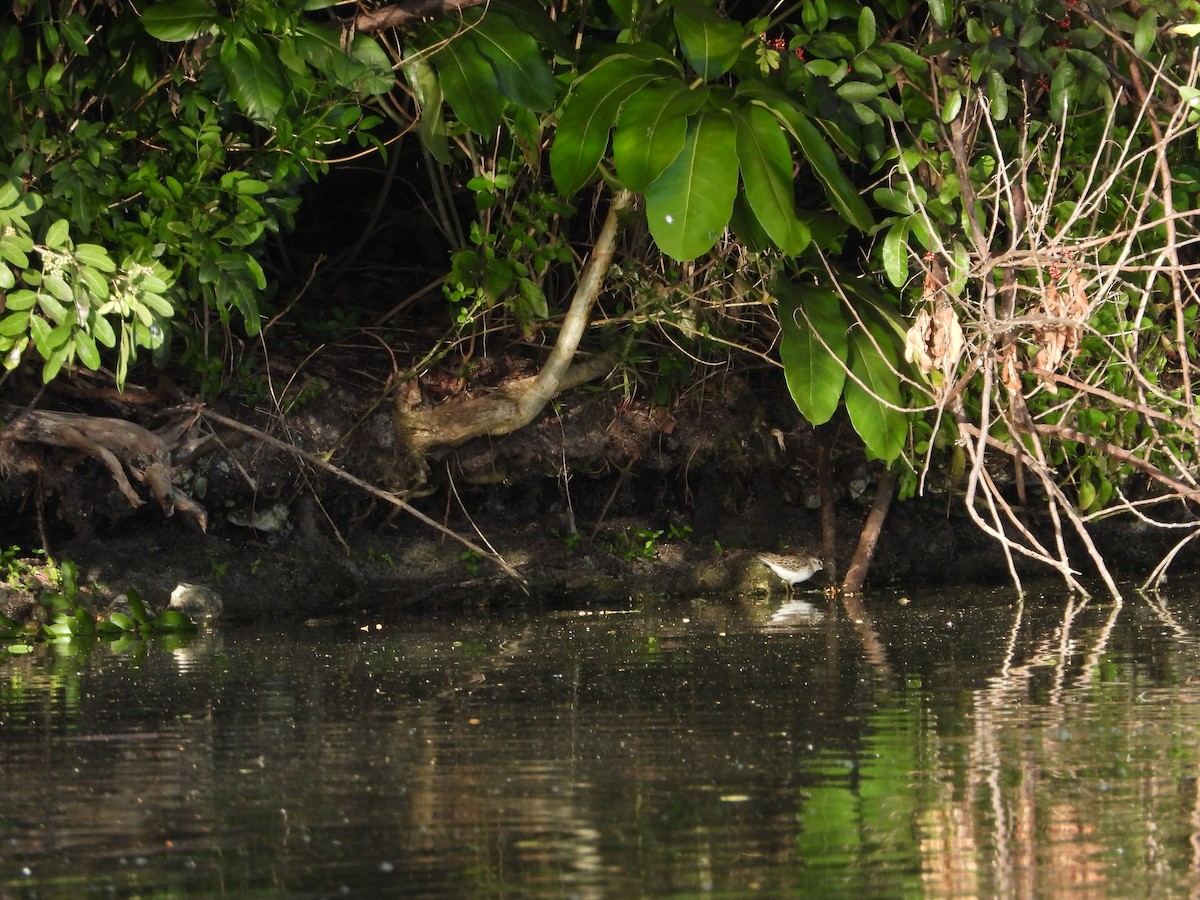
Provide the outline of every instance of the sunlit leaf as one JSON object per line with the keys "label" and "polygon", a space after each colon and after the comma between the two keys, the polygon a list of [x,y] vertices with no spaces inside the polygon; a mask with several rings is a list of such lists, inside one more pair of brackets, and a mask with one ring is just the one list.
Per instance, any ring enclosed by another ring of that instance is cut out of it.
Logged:
{"label": "sunlit leaf", "polygon": [[697,116],[689,128],[684,147],[676,159],[646,191],[646,212],[649,229],[660,249],[676,260],[690,260],[712,248],[729,222],[737,189],[736,131],[729,114],[718,111],[704,111]]}
{"label": "sunlit leaf", "polygon": [[626,187],[637,192],[644,191],[678,155],[684,144],[688,118],[697,112],[709,94],[709,89],[691,90],[681,82],[665,81],[659,84],[652,84],[636,92],[622,104],[613,138],[613,158],[619,176]]}
{"label": "sunlit leaf", "polygon": [[788,254],[799,255],[812,239],[809,230],[796,216],[792,171],[792,158],[788,143],[777,118],[764,108],[756,105],[750,105],[734,113],[738,161],[746,196],[751,209],[775,245]]}
{"label": "sunlit leaf", "polygon": [[75,348],[81,362],[91,371],[96,371],[100,367],[101,359],[95,342],[91,335],[83,331],[76,331],[74,336]]}
{"label": "sunlit leaf", "polygon": [[596,170],[608,146],[609,133],[617,119],[622,103],[635,92],[663,78],[662,70],[653,64],[640,60],[621,57],[604,62],[577,81],[571,96],[566,103],[550,154],[551,171],[555,184],[563,194],[570,194],[582,187]]}
{"label": "sunlit leaf", "polygon": [[684,57],[701,78],[707,81],[720,77],[730,69],[740,54],[744,33],[741,25],[726,18],[698,0],[672,0],[671,4],[675,10],[674,23]]}
{"label": "sunlit leaf", "polygon": [[163,41],[174,42],[193,40],[204,34],[216,19],[214,6],[204,0],[171,0],[171,2],[156,3],[144,9],[141,17],[143,26],[151,36]]}
{"label": "sunlit leaf", "polygon": [[908,281],[908,250],[907,243],[909,228],[908,220],[900,219],[889,228],[883,240],[882,253],[885,274],[894,287],[901,287]]}
{"label": "sunlit leaf", "polygon": [[69,223],[64,219],[57,219],[48,227],[46,233],[44,241],[47,247],[54,249],[61,249],[68,243],[69,237]]}
{"label": "sunlit leaf", "polygon": [[262,35],[252,35],[236,41],[225,41],[220,54],[220,65],[233,100],[246,115],[260,124],[269,125],[275,121],[286,99],[286,77],[273,48]]}

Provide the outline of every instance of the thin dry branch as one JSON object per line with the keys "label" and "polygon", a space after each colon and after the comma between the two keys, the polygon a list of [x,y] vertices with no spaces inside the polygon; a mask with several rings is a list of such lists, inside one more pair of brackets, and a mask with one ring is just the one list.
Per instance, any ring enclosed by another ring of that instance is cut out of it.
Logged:
{"label": "thin dry branch", "polygon": [[428,526],[455,540],[482,557],[491,561],[525,589],[527,584],[521,575],[496,553],[485,549],[426,515],[396,495],[375,486],[328,462],[317,455],[269,435],[254,427],[250,426],[211,410],[204,410],[203,415],[208,419],[251,436],[257,440],[294,456],[404,511]]}

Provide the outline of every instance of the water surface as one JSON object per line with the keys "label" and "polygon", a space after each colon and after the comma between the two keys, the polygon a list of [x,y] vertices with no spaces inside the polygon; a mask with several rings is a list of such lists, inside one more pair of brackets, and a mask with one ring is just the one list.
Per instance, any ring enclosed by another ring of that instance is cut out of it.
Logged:
{"label": "water surface", "polygon": [[1165,599],[1083,604],[1055,594],[1020,603],[1005,593],[941,599],[878,597],[859,610],[811,596],[761,607],[710,602],[638,609],[468,615],[287,629],[229,630],[176,646],[154,643],[130,649],[54,647],[0,663],[0,897],[149,896],[307,897],[338,896],[626,897],[765,894],[824,897],[1117,897],[1186,895],[1200,884],[1200,678],[1195,603]]}

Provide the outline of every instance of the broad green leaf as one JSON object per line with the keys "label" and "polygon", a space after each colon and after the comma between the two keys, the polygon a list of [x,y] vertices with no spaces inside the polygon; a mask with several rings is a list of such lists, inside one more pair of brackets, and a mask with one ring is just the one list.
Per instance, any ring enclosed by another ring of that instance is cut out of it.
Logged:
{"label": "broad green leaf", "polygon": [[503,102],[495,69],[474,47],[463,44],[456,39],[453,25],[443,22],[429,29],[430,36],[429,45],[440,45],[431,58],[439,76],[445,100],[460,121],[477,134],[490,135],[499,125],[503,108]]}
{"label": "broad green leaf", "polygon": [[858,41],[860,50],[866,50],[874,44],[877,37],[876,19],[870,6],[864,5],[859,15],[858,28]]}
{"label": "broad green leaf", "polygon": [[1078,98],[1078,78],[1076,70],[1070,62],[1064,58],[1055,69],[1051,79],[1050,92],[1050,119],[1055,124],[1062,123],[1069,112],[1075,105]]}
{"label": "broad green leaf", "polygon": [[776,246],[790,255],[800,255],[811,240],[809,229],[796,217],[792,170],[792,159],[788,143],[777,118],[762,106],[748,105],[734,114],[738,162],[747,200],[753,213]]}
{"label": "broad green leaf", "polygon": [[951,22],[951,11],[950,0],[927,0],[931,15],[936,25],[942,29],[949,29]]}
{"label": "broad green leaf", "polygon": [[444,165],[449,165],[452,158],[449,151],[448,140],[443,113],[443,93],[436,71],[420,53],[411,53],[401,69],[416,99],[419,109],[420,134],[423,142],[435,160]]}
{"label": "broad green leaf", "polygon": [[781,326],[780,355],[789,391],[799,411],[814,427],[828,422],[836,411],[845,387],[848,350],[848,321],[839,297],[832,291],[821,288],[802,289],[782,281],[774,286],[780,298],[778,315]]}
{"label": "broad green leaf", "polygon": [[900,407],[901,395],[899,379],[895,369],[896,357],[891,338],[883,327],[867,319],[868,334],[861,326],[853,328],[850,334],[850,370],[852,377],[847,379],[845,390],[846,405],[852,424],[870,452],[887,463],[895,460],[903,450],[908,428],[907,417]]}
{"label": "broad green leaf", "polygon": [[738,184],[735,127],[729,115],[722,111],[702,111],[690,125],[684,147],[677,158],[646,191],[646,214],[650,231],[660,249],[673,258],[680,261],[693,259],[713,247],[729,223]]}
{"label": "broad green leaf", "polygon": [[[138,301],[143,305],[154,313],[163,318],[169,318],[174,315],[174,310],[169,302],[164,298],[157,294],[147,291],[138,294]],[[134,304],[135,307],[139,304]]]}
{"label": "broad green leaf", "polygon": [[726,18],[698,0],[670,0],[675,10],[674,23],[684,57],[702,79],[710,81],[724,75],[732,66],[740,53],[742,42],[745,36],[741,25]]}
{"label": "broad green leaf", "polygon": [[642,193],[678,155],[684,144],[688,118],[697,112],[709,94],[709,89],[689,90],[683,83],[666,81],[661,84],[651,84],[632,95],[622,104],[613,138],[613,156],[618,175],[627,188]]}
{"label": "broad green leaf", "polygon": [[101,344],[111,349],[116,346],[116,336],[113,328],[111,324],[104,316],[98,315],[92,316],[92,333],[95,339]]}
{"label": "broad green leaf", "polygon": [[[46,315],[59,325],[67,321],[68,315],[66,308],[54,295],[43,292],[39,292],[37,297],[39,306]],[[68,301],[73,298],[67,297]]]}
{"label": "broad green leaf", "polygon": [[474,42],[481,54],[494,66],[500,90],[504,96],[521,106],[536,111],[544,111],[553,105],[558,93],[553,75],[533,37],[507,17],[492,11],[482,17],[474,28],[463,37]]}
{"label": "broad green leaf", "polygon": [[349,47],[348,54],[366,73],[355,80],[354,89],[362,93],[373,95],[384,95],[395,87],[396,79],[390,58],[387,53],[373,37],[360,34],[355,36]]}
{"label": "broad green leaf", "polygon": [[87,243],[80,243],[74,249],[74,255],[79,262],[102,272],[115,272],[117,267],[115,263],[108,254],[107,250],[103,246]]}
{"label": "broad green leaf", "polygon": [[864,233],[875,225],[871,214],[858,191],[840,166],[833,151],[816,126],[791,98],[770,91],[755,91],[754,95],[781,119],[799,146],[802,154],[825,189],[826,195],[834,209],[849,223]]}
{"label": "broad green leaf", "polygon": [[60,249],[66,246],[69,240],[69,223],[64,219],[61,218],[54,221],[47,229],[44,242],[48,248],[55,249]]}
{"label": "broad green leaf", "polygon": [[10,314],[0,320],[0,337],[15,337],[23,334],[30,328],[31,318],[28,311],[19,311]]}
{"label": "broad green leaf", "polygon": [[888,210],[900,215],[909,216],[913,214],[915,210],[911,199],[907,193],[891,188],[883,187],[873,190],[872,196],[876,203]]}
{"label": "broad green leaf", "polygon": [[286,99],[286,77],[274,49],[262,35],[254,35],[235,41],[225,41],[218,57],[231,97],[244,114],[259,124],[270,126],[278,115]]}
{"label": "broad green leaf", "polygon": [[970,273],[970,254],[960,241],[954,240],[949,269],[949,281],[946,290],[954,297],[959,297],[965,289]]}
{"label": "broad green leaf", "polygon": [[70,352],[73,348],[73,344],[67,344],[51,350],[45,355],[46,359],[42,373],[43,382],[48,383],[56,377],[66,363]]}
{"label": "broad green leaf", "polygon": [[882,252],[885,274],[892,285],[898,288],[902,287],[908,281],[908,263],[907,242],[909,230],[909,222],[905,219],[899,219],[888,230],[884,238],[882,246]]}
{"label": "broad green leaf", "polygon": [[1008,90],[1003,73],[993,70],[988,73],[988,99],[991,117],[996,121],[1002,121],[1008,117]]}
{"label": "broad green leaf", "polygon": [[[21,195],[21,183],[16,179],[11,177],[1,182],[0,183],[0,209],[8,209],[15,205]],[[18,30],[14,29],[11,31],[15,32]]]}
{"label": "broad green leaf", "polygon": [[520,317],[526,321],[533,319],[545,319],[549,313],[547,300],[543,291],[539,285],[530,279],[522,277],[517,279],[520,312],[524,315]]}
{"label": "broad green leaf", "polygon": [[126,595],[127,603],[131,617],[140,624],[144,625],[149,623],[149,617],[144,603],[139,592],[135,589],[131,588]]}
{"label": "broad green leaf", "polygon": [[166,632],[195,631],[198,627],[186,614],[178,610],[167,609],[159,613],[152,622],[152,626],[155,631]]}
{"label": "broad green leaf", "polygon": [[949,124],[956,118],[961,110],[963,102],[963,97],[960,91],[954,91],[947,96],[942,107],[941,116],[941,120],[943,124]]}
{"label": "broad green leaf", "polygon": [[1096,489],[1094,484],[1088,480],[1079,485],[1078,492],[1078,508],[1086,513],[1092,506],[1096,499]]}
{"label": "broad green leaf", "polygon": [[76,331],[74,335],[75,348],[80,360],[89,370],[95,371],[100,368],[101,360],[100,355],[95,342],[91,335],[83,331]]}
{"label": "broad green leaf", "polygon": [[0,237],[0,256],[18,269],[26,269],[30,266],[27,253],[20,245],[15,234],[7,234]]}
{"label": "broad green leaf", "polygon": [[385,94],[395,85],[395,78],[388,56],[375,40],[366,35],[357,35],[347,50],[340,32],[306,21],[301,21],[292,37],[294,49],[307,64],[328,77],[341,87],[374,95]]}
{"label": "broad green leaf", "polygon": [[74,301],[74,295],[72,289],[61,276],[53,273],[48,273],[43,276],[43,286],[56,298],[61,301],[70,303]]}
{"label": "broad green leaf", "polygon": [[205,0],[171,0],[171,2],[156,3],[146,8],[142,15],[143,26],[151,36],[166,42],[176,42],[193,40],[204,34],[211,26],[216,19],[216,12],[213,6]]}
{"label": "broad green leaf", "polygon": [[1153,46],[1157,36],[1158,17],[1155,9],[1151,7],[1145,10],[1138,20],[1133,39],[1133,45],[1138,56],[1145,58]]}
{"label": "broad green leaf", "polygon": [[734,207],[729,226],[739,241],[752,253],[761,253],[772,249],[773,245],[754,212],[750,208],[744,192],[739,192],[735,200]]}
{"label": "broad green leaf", "polygon": [[842,82],[836,89],[837,95],[843,100],[852,104],[868,102],[876,99],[880,92],[880,86],[863,81],[854,80]]}
{"label": "broad green leaf", "polygon": [[112,612],[109,617],[109,622],[123,632],[128,632],[137,630],[139,624],[130,617],[120,612]]}
{"label": "broad green leaf", "polygon": [[514,22],[518,28],[532,36],[539,44],[550,49],[554,54],[564,58],[574,57],[574,43],[568,39],[567,34],[552,17],[547,15],[542,5],[537,3],[530,3],[526,0],[489,0],[487,7],[489,14],[500,12]]}
{"label": "broad green leaf", "polygon": [[624,101],[634,93],[664,78],[658,67],[640,60],[618,57],[605,62],[579,79],[563,111],[550,153],[550,167],[555,185],[565,195],[572,194],[586,183],[595,171],[608,145],[608,137]]}

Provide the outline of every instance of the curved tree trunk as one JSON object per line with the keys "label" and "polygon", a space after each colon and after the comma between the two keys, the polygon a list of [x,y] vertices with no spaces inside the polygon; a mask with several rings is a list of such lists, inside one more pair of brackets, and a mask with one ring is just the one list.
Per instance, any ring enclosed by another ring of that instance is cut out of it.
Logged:
{"label": "curved tree trunk", "polygon": [[853,559],[846,574],[841,591],[842,595],[857,595],[862,591],[881,531],[894,495],[897,479],[895,473],[889,468],[883,470],[877,483],[875,498],[860,535],[860,539]]}
{"label": "curved tree trunk", "polygon": [[458,445],[476,437],[511,433],[530,423],[556,394],[607,373],[614,362],[610,356],[602,356],[571,365],[614,257],[621,213],[632,204],[633,194],[621,189],[613,198],[592,252],[584,268],[556,342],[548,358],[536,376],[514,381],[485,396],[453,398],[436,407],[425,409],[401,409],[398,417],[409,451],[421,456],[435,447]]}

